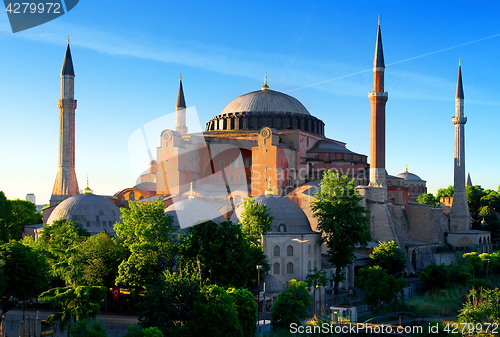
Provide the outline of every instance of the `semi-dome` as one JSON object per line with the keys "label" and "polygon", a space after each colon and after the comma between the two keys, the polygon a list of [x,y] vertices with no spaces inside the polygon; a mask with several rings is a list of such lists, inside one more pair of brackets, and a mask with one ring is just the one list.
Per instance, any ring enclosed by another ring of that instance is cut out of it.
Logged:
{"label": "semi-dome", "polygon": [[110,232],[114,232],[113,226],[117,222],[121,222],[121,210],[107,198],[87,192],[88,193],[76,195],[66,199],[56,206],[48,218],[47,225],[61,218],[79,223],[92,234],[104,231]]}
{"label": "semi-dome", "polygon": [[212,205],[204,201],[194,198],[189,198],[174,203],[165,209],[165,216],[169,215],[174,218],[173,226],[182,228],[182,229],[211,220],[217,223],[222,223],[225,219],[221,213]]}
{"label": "semi-dome", "polygon": [[319,119],[311,115],[305,107],[296,98],[280,92],[268,89],[267,81],[262,90],[254,91],[238,97],[232,101],[225,107],[221,113],[206,124],[206,132],[225,131],[255,131],[259,130],[263,127],[269,127],[278,130],[294,130],[298,129],[324,136],[324,123]]}
{"label": "semi-dome", "polygon": [[[256,203],[260,205],[266,205],[267,208],[270,209],[270,213],[274,218],[271,225],[271,232],[277,233],[281,232],[300,233],[312,233],[312,231],[309,220],[302,209],[292,201],[284,197],[275,195],[261,195],[255,197]],[[240,205],[231,218],[231,221],[238,223],[241,217],[243,210],[243,205]]]}
{"label": "semi-dome", "polygon": [[263,112],[288,113],[310,115],[306,108],[295,98],[286,94],[272,90],[258,90],[238,97],[227,105],[219,116],[225,116],[233,113],[261,113]]}

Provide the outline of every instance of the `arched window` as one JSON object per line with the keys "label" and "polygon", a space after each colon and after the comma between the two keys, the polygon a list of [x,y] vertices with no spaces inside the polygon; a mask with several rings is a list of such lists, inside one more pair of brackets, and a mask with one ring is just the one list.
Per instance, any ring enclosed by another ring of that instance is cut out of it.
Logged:
{"label": "arched window", "polygon": [[479,244],[482,244],[482,238],[479,238]]}
{"label": "arched window", "polygon": [[216,182],[216,178],[215,175],[211,175],[210,180],[211,183],[215,183]]}
{"label": "arched window", "polygon": [[279,275],[280,273],[280,264],[277,262],[276,261],[273,265],[273,274]]}
{"label": "arched window", "polygon": [[278,227],[279,232],[286,232],[286,225],[284,223],[280,223]]}
{"label": "arched window", "polygon": [[221,183],[225,183],[223,174],[220,174],[219,178],[219,182]]}
{"label": "arched window", "polygon": [[318,262],[314,261],[314,266],[315,270],[317,267],[317,263]]}
{"label": "arched window", "polygon": [[273,248],[273,256],[275,256],[279,257],[280,255],[280,247],[277,245],[276,244]]}
{"label": "arched window", "polygon": [[311,246],[312,245],[308,245],[308,255],[311,255],[311,250],[312,252]]}
{"label": "arched window", "polygon": [[236,182],[235,181],[235,177],[234,174],[230,174],[229,178],[229,182],[232,183]]}
{"label": "arched window", "polygon": [[239,176],[239,182],[241,183],[245,183],[246,181],[245,174],[241,173]]}
{"label": "arched window", "polygon": [[293,256],[293,246],[289,245],[287,247],[287,256]]}
{"label": "arched window", "polygon": [[311,261],[309,261],[308,264],[308,271],[310,272],[312,270],[311,267]]}
{"label": "arched window", "polygon": [[235,168],[237,164],[235,159],[236,158],[232,157],[230,159],[230,168]]}
{"label": "arched window", "polygon": [[129,195],[129,200],[135,201],[135,193],[134,192],[130,192]]}
{"label": "arched window", "polygon": [[219,169],[222,170],[225,168],[225,164],[224,160],[221,160],[219,164]]}
{"label": "arched window", "polygon": [[317,246],[315,243],[314,248],[314,253],[316,256],[317,252]]}
{"label": "arched window", "polygon": [[287,274],[293,274],[293,264],[292,262],[288,262],[286,266],[286,270]]}

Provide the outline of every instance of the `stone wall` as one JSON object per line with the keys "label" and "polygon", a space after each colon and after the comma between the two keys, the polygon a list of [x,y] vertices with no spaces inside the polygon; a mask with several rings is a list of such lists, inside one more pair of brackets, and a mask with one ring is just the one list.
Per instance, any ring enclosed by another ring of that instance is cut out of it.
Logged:
{"label": "stone wall", "polygon": [[445,242],[444,233],[449,231],[448,228],[447,218],[443,215],[443,211],[441,207],[427,205],[414,203],[409,203],[409,216],[410,228],[414,241],[429,244],[444,244]]}

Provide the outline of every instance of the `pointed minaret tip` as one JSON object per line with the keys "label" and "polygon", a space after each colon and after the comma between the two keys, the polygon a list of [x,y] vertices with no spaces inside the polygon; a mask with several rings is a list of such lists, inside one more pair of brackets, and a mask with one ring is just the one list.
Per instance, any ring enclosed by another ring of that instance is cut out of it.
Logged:
{"label": "pointed minaret tip", "polygon": [[176,110],[183,109],[187,108],[186,107],[186,105],[183,91],[182,80],[182,75],[180,75],[180,80],[178,94],[176,105]]}
{"label": "pointed minaret tip", "polygon": [[383,53],[382,40],[381,33],[380,20],[380,16],[379,14],[378,23],[377,39],[376,46],[375,55],[373,67],[376,68],[385,68],[384,56]]}
{"label": "pointed minaret tip", "polygon": [[464,99],[463,85],[462,82],[461,63],[461,59],[459,59],[459,63],[458,76],[457,83],[456,98],[459,99]]}
{"label": "pointed minaret tip", "polygon": [[68,43],[66,53],[64,59],[62,68],[61,75],[68,75],[75,76],[72,59],[69,42],[69,35],[68,38]]}

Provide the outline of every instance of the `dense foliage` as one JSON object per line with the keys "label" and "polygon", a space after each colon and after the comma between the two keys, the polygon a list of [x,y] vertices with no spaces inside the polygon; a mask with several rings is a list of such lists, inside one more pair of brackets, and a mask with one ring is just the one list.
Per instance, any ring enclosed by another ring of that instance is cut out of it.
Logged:
{"label": "dense foliage", "polygon": [[308,309],[311,304],[311,297],[307,289],[307,286],[305,282],[299,282],[293,279],[287,283],[288,284],[283,292],[279,294],[278,298],[274,305],[273,305],[271,317],[271,324],[273,325],[273,329],[289,329],[291,323],[296,323],[300,325],[301,321],[308,317]]}
{"label": "dense foliage", "polygon": [[364,302],[371,307],[373,312],[377,312],[385,308],[395,308],[395,306],[402,301],[403,291],[407,284],[406,279],[400,278],[396,278],[385,270],[378,266],[368,267],[360,269],[357,281],[360,288],[364,290]]}
{"label": "dense foliage", "polygon": [[348,175],[340,176],[338,172],[333,172],[328,170],[324,175],[319,187],[319,191],[314,192],[315,199],[311,204],[314,215],[318,220],[317,228],[322,232],[322,242],[328,246],[329,259],[336,268],[334,279],[335,285],[334,287],[335,293],[338,293],[339,282],[343,281],[345,276],[344,269],[354,262],[355,256],[356,246],[366,247],[367,243],[372,240],[369,224],[369,218],[365,215],[366,209],[359,204],[362,199],[354,185],[354,180],[349,180]]}
{"label": "dense foliage", "polygon": [[243,202],[243,211],[240,217],[240,224],[242,228],[242,233],[252,245],[261,246],[261,241],[262,235],[271,230],[271,225],[273,218],[270,214],[270,210],[264,205],[264,206],[257,204],[253,198],[249,198]]}
{"label": "dense foliage", "polygon": [[401,272],[405,269],[406,265],[406,254],[398,247],[398,243],[395,241],[391,241],[387,242],[379,242],[379,246],[375,247],[373,251],[370,255],[370,266],[379,266],[387,271],[390,275],[395,275]]}

